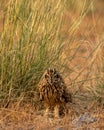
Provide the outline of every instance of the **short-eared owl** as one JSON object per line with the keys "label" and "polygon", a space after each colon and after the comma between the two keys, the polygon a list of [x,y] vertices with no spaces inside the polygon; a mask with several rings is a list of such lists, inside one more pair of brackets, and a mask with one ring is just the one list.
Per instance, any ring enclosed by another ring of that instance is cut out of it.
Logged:
{"label": "short-eared owl", "polygon": [[66,114],[67,110],[66,107],[66,103],[70,102],[72,101],[71,96],[71,94],[67,92],[67,89],[64,81],[62,77],[59,72],[55,69],[54,68],[50,68],[46,70],[43,75],[38,85],[38,87],[40,95],[40,99],[42,102],[43,100],[46,108],[46,113],[44,114],[48,115],[50,110],[52,110],[53,107],[54,111],[54,115],[55,117],[59,117],[60,108],[63,107],[65,112],[64,114]]}

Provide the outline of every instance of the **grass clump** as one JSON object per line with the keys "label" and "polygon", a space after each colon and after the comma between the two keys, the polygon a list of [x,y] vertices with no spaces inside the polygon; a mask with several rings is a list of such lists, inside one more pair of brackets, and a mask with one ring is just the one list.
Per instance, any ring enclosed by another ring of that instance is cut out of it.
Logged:
{"label": "grass clump", "polygon": [[[7,7],[5,15],[4,28],[1,35],[0,42],[0,62],[1,60],[0,69],[0,103],[3,106],[9,102],[7,101],[13,100],[17,100],[21,98],[20,97],[24,99],[31,95],[36,96],[36,85],[38,82],[42,73],[47,67],[52,66],[56,66],[56,61],[58,64],[58,62],[60,58],[59,56],[62,48],[62,43],[60,39],[59,41],[59,34],[63,15],[64,7],[61,0],[54,1],[46,0],[40,1],[42,0],[34,0],[30,1],[26,0],[11,0],[7,3]],[[62,64],[60,63],[59,67]]]}
{"label": "grass clump", "polygon": [[[86,23],[86,16],[90,18],[95,23],[94,18],[95,13],[94,11],[95,5],[95,1],[88,1],[88,0],[77,2],[79,1],[68,0],[62,1],[64,0],[51,1],[53,0],[34,0],[30,1],[26,0],[11,0],[7,2],[5,1],[1,1],[3,4],[2,10],[4,15],[2,32],[0,35],[0,62],[1,60],[0,69],[0,102],[1,106],[7,106],[9,101],[13,102],[15,101],[19,102],[23,101],[30,102],[37,102],[37,88],[36,86],[42,74],[47,67],[53,66],[59,68],[67,64],[68,66],[63,67],[66,74],[66,79],[69,86],[75,94],[77,90],[80,94],[80,90],[87,89],[91,91],[91,86],[95,92],[96,91],[95,87],[100,80],[102,81],[102,75],[103,61],[101,56],[102,54],[102,50],[103,40],[99,38],[99,43],[95,40],[95,44],[93,44],[94,41],[91,41],[89,36],[93,34],[95,38],[94,31],[96,27],[95,24],[90,28],[89,20],[87,25]],[[64,52],[63,49],[63,44],[64,45]],[[85,30],[90,29],[92,30]]]}

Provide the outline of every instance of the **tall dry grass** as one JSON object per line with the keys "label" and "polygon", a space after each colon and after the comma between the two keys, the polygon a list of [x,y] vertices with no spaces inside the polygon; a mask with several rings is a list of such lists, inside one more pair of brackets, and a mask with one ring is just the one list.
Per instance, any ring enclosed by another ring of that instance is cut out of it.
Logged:
{"label": "tall dry grass", "polygon": [[[103,71],[104,65],[102,52],[103,44],[103,38],[101,37],[97,40],[95,45],[87,36],[87,40],[81,37],[77,37],[77,34],[80,29],[80,27],[84,20],[87,14],[93,19],[93,22],[95,22],[94,15],[96,10],[95,5],[95,1],[88,1],[88,0],[77,2],[70,0],[63,1],[63,0],[52,1],[48,0],[44,1],[36,0],[29,1],[25,0],[16,1],[12,0],[7,1],[1,1],[3,7],[1,7],[3,12],[3,27],[0,40],[0,62],[1,60],[0,69],[0,105],[6,107],[9,102],[13,102],[15,101],[21,103],[22,101],[29,102],[36,104],[38,99],[37,95],[37,88],[36,86],[41,76],[45,69],[51,66],[57,67],[64,72],[64,75],[67,80],[68,86],[72,89],[74,97],[75,96],[82,91],[84,87],[91,92],[96,101],[96,90],[98,93],[98,88],[95,86],[103,86]],[[72,14],[70,18],[70,22],[66,23],[64,18],[65,12],[69,12],[69,16],[72,12]],[[74,15],[76,12],[77,16]],[[103,96],[100,95],[102,99]]]}
{"label": "tall dry grass", "polygon": [[47,67],[51,66],[55,66],[60,67],[61,65],[61,59],[60,55],[62,48],[63,44],[59,38],[60,28],[61,27],[64,8],[64,3],[63,1],[63,5],[61,0],[56,1],[44,0],[45,1],[37,0],[33,1],[35,0],[30,1],[26,0],[11,0],[6,3],[6,7],[3,30],[1,35],[0,42],[0,62],[1,60],[0,68],[0,102],[1,106],[5,106],[10,100],[14,101],[21,98],[21,100],[25,99],[26,101],[31,95],[36,98],[36,85],[41,77],[42,73]]}

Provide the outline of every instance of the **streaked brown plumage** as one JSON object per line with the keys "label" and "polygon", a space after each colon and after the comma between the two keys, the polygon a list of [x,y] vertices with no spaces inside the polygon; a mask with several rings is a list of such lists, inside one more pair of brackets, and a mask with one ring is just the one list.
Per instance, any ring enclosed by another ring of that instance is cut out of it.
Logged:
{"label": "streaked brown plumage", "polygon": [[40,95],[40,100],[44,101],[46,108],[46,116],[49,112],[49,111],[52,107],[54,108],[55,116],[56,117],[60,116],[59,115],[59,110],[61,106],[65,108],[66,110],[66,103],[71,102],[72,98],[71,100],[71,94],[67,92],[67,89],[64,81],[62,77],[59,72],[55,69],[54,68],[50,68],[46,70],[43,75],[38,85],[38,87]]}

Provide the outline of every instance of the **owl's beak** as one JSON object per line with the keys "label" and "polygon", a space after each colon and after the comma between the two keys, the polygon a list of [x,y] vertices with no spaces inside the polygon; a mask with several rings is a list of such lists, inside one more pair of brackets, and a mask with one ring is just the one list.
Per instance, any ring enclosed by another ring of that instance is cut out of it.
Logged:
{"label": "owl's beak", "polygon": [[52,82],[50,82],[51,87],[52,86]]}
{"label": "owl's beak", "polygon": [[50,82],[51,87],[53,83],[53,82],[51,77],[49,84]]}

